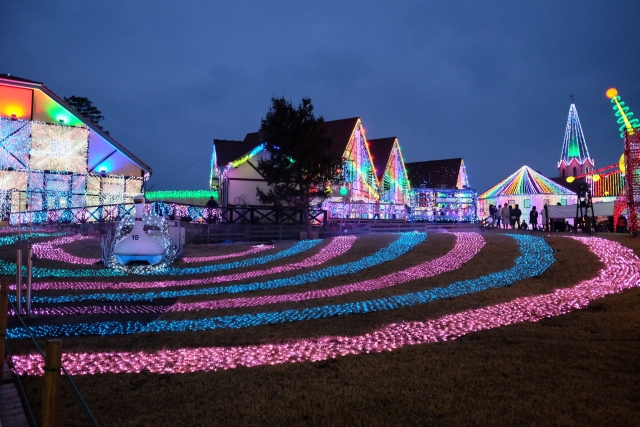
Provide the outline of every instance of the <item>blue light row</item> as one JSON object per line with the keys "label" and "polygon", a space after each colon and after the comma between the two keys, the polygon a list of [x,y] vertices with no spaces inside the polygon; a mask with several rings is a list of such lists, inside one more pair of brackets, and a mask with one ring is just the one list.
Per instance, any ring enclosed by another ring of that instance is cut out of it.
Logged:
{"label": "blue light row", "polygon": [[150,301],[162,298],[173,298],[202,295],[232,294],[258,290],[274,289],[282,287],[299,285],[345,274],[351,274],[396,258],[406,253],[425,240],[426,233],[410,232],[408,233],[401,233],[397,240],[387,247],[381,249],[376,253],[360,260],[338,266],[334,266],[291,277],[248,284],[243,284],[184,290],[137,293],[99,293],[56,296],[34,296],[31,301],[39,303],[65,303],[95,300],[106,301]]}
{"label": "blue light row", "polygon": [[[248,314],[224,316],[194,320],[155,321],[145,324],[138,322],[99,322],[88,324],[44,325],[31,327],[33,335],[40,337],[47,336],[114,335],[154,332],[175,332],[211,330],[225,328],[237,329],[241,328],[332,317],[389,310],[418,305],[445,298],[452,298],[493,288],[508,286],[517,281],[542,274],[555,262],[551,249],[542,237],[524,235],[508,235],[517,240],[522,254],[516,259],[514,267],[474,279],[454,283],[445,287],[364,301],[344,303],[311,308],[276,311]],[[27,338],[28,334],[22,327],[7,330],[7,338]]]}

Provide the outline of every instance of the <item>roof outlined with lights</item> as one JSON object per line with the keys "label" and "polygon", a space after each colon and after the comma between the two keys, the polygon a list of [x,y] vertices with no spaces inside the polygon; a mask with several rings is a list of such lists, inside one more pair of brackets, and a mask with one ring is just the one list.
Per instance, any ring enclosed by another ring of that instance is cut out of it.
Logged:
{"label": "roof outlined with lights", "polygon": [[575,158],[582,166],[588,159],[592,164],[593,162],[590,157],[580,122],[575,104],[572,103],[570,107],[563,144],[560,160],[558,167],[563,163],[567,165]]}
{"label": "roof outlined with lights", "polygon": [[543,194],[556,195],[575,195],[574,192],[560,185],[536,171],[525,165],[479,196],[479,199],[489,198],[493,198],[501,196]]}
{"label": "roof outlined with lights", "polygon": [[153,169],[123,146],[110,135],[85,118],[61,98],[46,87],[43,83],[5,74],[0,74],[0,119],[6,119],[71,127],[86,128],[88,132],[87,172],[104,172],[128,176],[141,176],[143,172],[151,173]]}

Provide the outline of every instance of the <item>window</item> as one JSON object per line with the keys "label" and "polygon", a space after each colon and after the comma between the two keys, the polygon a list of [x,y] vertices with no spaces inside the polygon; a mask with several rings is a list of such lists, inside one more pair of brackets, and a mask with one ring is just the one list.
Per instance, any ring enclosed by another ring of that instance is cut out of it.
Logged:
{"label": "window", "polygon": [[560,203],[562,206],[566,206],[567,204],[567,199],[565,198],[561,199],[560,198]]}
{"label": "window", "polygon": [[573,167],[573,176],[576,176],[577,174],[577,172],[576,167]]}
{"label": "window", "polygon": [[565,169],[563,169],[562,172],[562,177],[565,177]]}
{"label": "window", "polygon": [[531,199],[525,199],[523,203],[524,208],[530,208],[531,206]]}

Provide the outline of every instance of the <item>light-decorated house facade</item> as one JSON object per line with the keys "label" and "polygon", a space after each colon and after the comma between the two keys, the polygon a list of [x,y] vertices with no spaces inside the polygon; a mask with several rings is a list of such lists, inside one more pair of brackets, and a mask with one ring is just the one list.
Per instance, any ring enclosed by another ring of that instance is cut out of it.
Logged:
{"label": "light-decorated house facade", "polygon": [[83,117],[50,90],[42,83],[7,75],[0,75],[0,214],[3,220],[10,218],[12,223],[27,220],[26,211],[34,212],[36,222],[60,221],[60,215],[67,216],[63,221],[72,222],[89,221],[96,206],[129,203],[133,197],[144,192],[144,178],[151,174],[151,168],[98,127]]}
{"label": "light-decorated house facade", "polygon": [[[372,218],[376,210],[380,210],[380,215],[402,217],[401,207],[408,198],[408,181],[397,138],[386,138],[384,143],[373,142],[373,146],[381,147],[378,164],[375,164],[370,149],[372,145],[367,140],[361,119],[355,117],[325,122],[325,127],[332,140],[331,149],[335,154],[342,157],[343,164],[341,174],[344,178],[344,182],[337,186],[332,186],[332,195],[326,202],[326,207],[333,216],[349,216]],[[214,139],[211,172],[211,189],[219,192],[219,202],[221,206],[237,205],[257,206],[261,203],[256,195],[256,186],[266,191],[268,187],[265,179],[257,169],[259,159],[268,158],[269,154],[259,133],[248,133],[243,141]]]}
{"label": "light-decorated house facade", "polygon": [[417,221],[464,222],[474,222],[477,218],[477,194],[470,186],[465,164],[462,158],[446,159],[406,163],[406,169],[412,186],[411,197],[411,219]]}

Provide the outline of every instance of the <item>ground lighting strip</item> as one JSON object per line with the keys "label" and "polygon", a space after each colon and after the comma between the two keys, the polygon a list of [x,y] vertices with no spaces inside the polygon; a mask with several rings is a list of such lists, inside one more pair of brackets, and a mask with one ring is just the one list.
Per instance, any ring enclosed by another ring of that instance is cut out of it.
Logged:
{"label": "ground lighting strip", "polygon": [[[322,361],[343,356],[392,351],[406,346],[454,340],[467,334],[522,322],[536,322],[542,319],[564,314],[587,307],[591,301],[632,288],[640,286],[640,260],[632,251],[616,242],[594,237],[570,237],[587,245],[605,266],[595,278],[583,281],[572,287],[541,295],[517,298],[511,301],[482,308],[463,311],[423,322],[409,322],[398,324],[389,324],[364,335],[296,339],[283,343],[269,343],[249,346],[167,349],[150,352],[145,351],[129,352],[64,353],[61,360],[70,375],[92,375],[110,373],[134,373],[147,372],[158,374],[205,372],[266,365]],[[39,354],[13,355],[15,370],[18,375],[43,375],[43,360]]]}
{"label": "ground lighting strip", "polygon": [[[139,293],[105,293],[51,296],[34,296],[31,302],[54,304],[97,300],[104,301],[130,302],[137,301],[150,301],[158,299],[173,298],[201,295],[216,295],[228,293],[238,293],[256,290],[273,289],[288,286],[295,286],[345,274],[352,274],[367,268],[375,266],[385,262],[393,260],[406,253],[425,240],[427,234],[418,232],[400,233],[397,240],[374,254],[357,261],[337,266],[330,267],[290,277],[249,284],[241,284],[219,287]],[[249,278],[251,273],[247,273]]]}
{"label": "ground lighting strip", "polygon": [[[338,236],[316,254],[296,263],[265,269],[201,279],[135,282],[122,282],[116,283],[99,281],[91,282],[41,282],[32,284],[32,290],[78,290],[131,289],[143,289],[188,286],[203,285],[233,281],[273,274],[281,273],[303,268],[315,267],[343,254],[350,249],[357,238],[353,236]],[[10,289],[15,289],[15,285],[11,285]]]}
{"label": "ground lighting strip", "polygon": [[[521,254],[515,261],[514,267],[474,279],[454,283],[447,286],[423,291],[370,300],[343,303],[310,308],[223,316],[190,320],[157,320],[144,324],[140,322],[119,322],[115,321],[54,325],[42,325],[30,327],[31,333],[36,337],[50,336],[119,335],[152,332],[178,332],[211,330],[227,328],[237,329],[249,327],[326,318],[359,313],[367,313],[390,310],[422,304],[441,299],[455,297],[497,287],[507,286],[519,280],[540,275],[555,262],[551,248],[542,237],[536,237],[528,235],[507,235],[517,240]],[[6,331],[8,338],[27,338],[29,335],[23,327],[17,327]]]}

